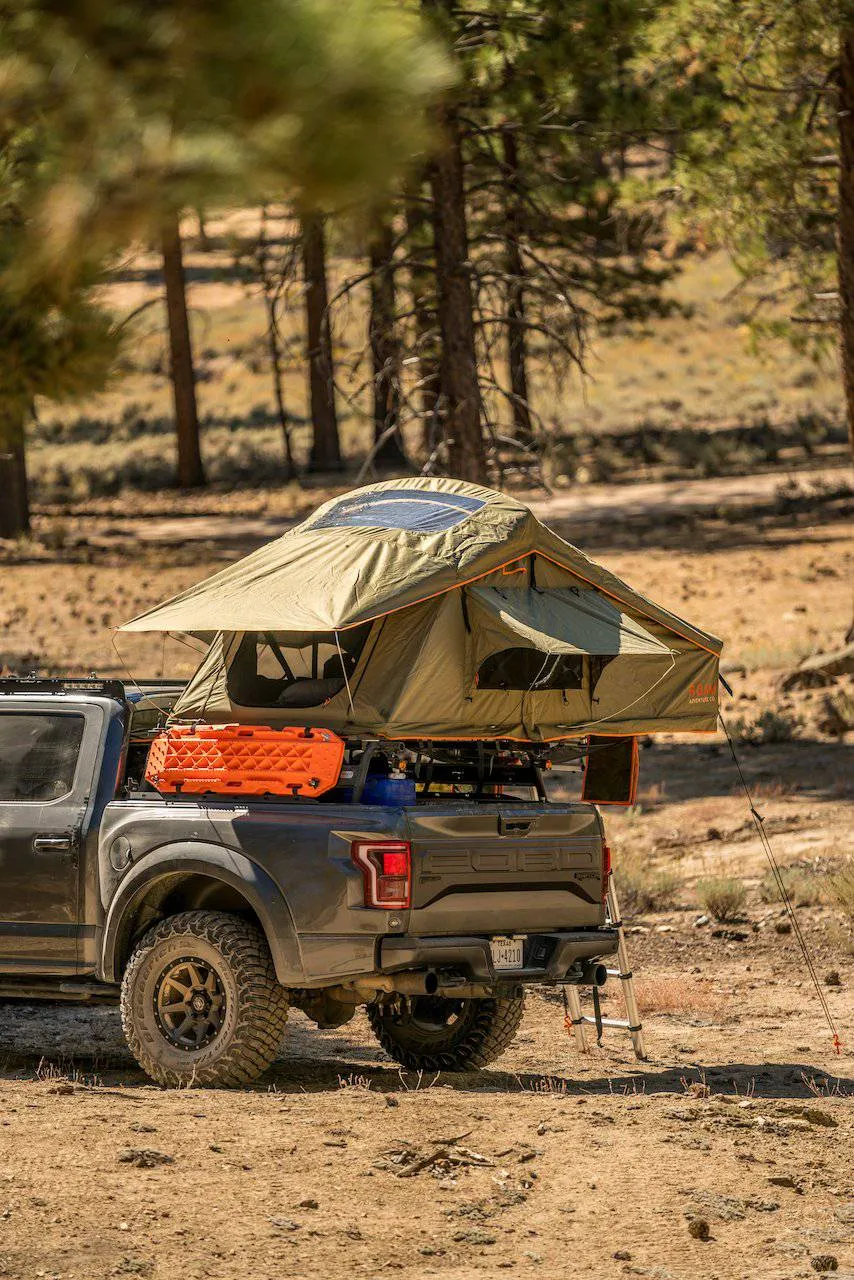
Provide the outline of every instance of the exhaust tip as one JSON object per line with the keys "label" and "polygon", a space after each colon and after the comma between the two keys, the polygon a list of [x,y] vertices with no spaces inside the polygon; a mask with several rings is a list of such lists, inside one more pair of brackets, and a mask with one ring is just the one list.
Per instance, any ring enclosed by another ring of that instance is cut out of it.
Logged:
{"label": "exhaust tip", "polygon": [[433,995],[438,991],[439,981],[437,974],[431,971],[426,974],[424,982],[424,987],[426,994]]}

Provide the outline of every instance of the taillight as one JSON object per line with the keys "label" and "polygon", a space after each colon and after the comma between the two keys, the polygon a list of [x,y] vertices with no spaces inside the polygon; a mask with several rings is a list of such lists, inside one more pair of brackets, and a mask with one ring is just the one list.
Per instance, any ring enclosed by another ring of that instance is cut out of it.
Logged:
{"label": "taillight", "polygon": [[409,908],[411,895],[411,856],[409,843],[388,841],[356,841],[351,846],[352,861],[362,870],[364,882],[364,904],[369,907],[389,909]]}
{"label": "taillight", "polygon": [[611,851],[609,846],[603,843],[602,850],[602,875],[601,890],[602,902],[606,901],[611,870]]}

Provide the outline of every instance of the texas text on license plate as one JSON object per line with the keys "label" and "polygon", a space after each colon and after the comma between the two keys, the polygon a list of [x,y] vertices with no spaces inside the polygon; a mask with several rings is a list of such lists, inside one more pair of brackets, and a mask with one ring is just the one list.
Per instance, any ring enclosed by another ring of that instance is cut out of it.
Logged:
{"label": "texas text on license plate", "polygon": [[524,967],[524,949],[525,935],[518,935],[510,937],[495,937],[490,940],[490,944],[493,967],[497,970],[507,970],[520,969]]}

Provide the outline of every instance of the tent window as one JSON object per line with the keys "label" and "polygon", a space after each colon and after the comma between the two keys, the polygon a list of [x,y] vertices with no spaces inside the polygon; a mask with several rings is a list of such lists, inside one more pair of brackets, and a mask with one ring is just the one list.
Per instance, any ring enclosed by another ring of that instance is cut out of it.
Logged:
{"label": "tent window", "polygon": [[339,633],[340,656],[334,633],[315,633],[304,643],[295,646],[284,633],[251,632],[244,635],[227,670],[226,683],[230,699],[238,706],[255,707],[304,708],[320,706],[345,688],[344,674],[349,679],[354,672],[371,627],[369,623]]}
{"label": "tent window", "polygon": [[583,689],[583,656],[574,654],[548,654],[531,648],[515,647],[502,650],[487,657],[478,669],[477,682],[479,688],[521,691]]}

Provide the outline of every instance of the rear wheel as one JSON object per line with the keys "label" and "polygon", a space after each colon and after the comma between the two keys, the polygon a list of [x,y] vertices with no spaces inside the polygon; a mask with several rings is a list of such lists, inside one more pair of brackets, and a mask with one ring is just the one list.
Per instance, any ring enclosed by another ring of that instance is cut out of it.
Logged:
{"label": "rear wheel", "polygon": [[368,1018],[373,1031],[386,1053],[408,1069],[428,1071],[471,1071],[487,1065],[509,1047],[518,1029],[524,1011],[524,998],[455,999],[435,996],[420,996],[393,1004],[372,1003],[367,1006]]}
{"label": "rear wheel", "polygon": [[156,1081],[168,1085],[236,1086],[250,1083],[272,1063],[284,1038],[288,1001],[285,989],[277,982],[267,941],[255,925],[230,914],[212,911],[189,911],[166,919],[141,938],[124,973],[121,994],[122,1023],[128,1045],[143,1070]]}

